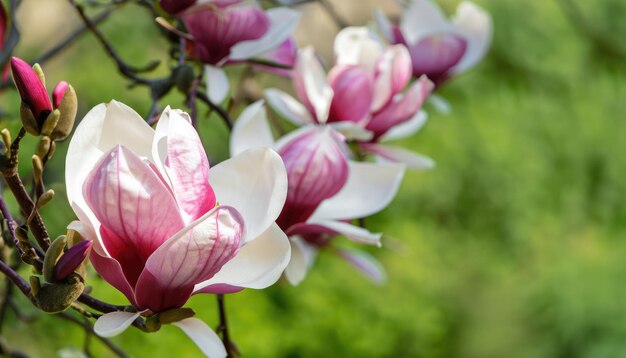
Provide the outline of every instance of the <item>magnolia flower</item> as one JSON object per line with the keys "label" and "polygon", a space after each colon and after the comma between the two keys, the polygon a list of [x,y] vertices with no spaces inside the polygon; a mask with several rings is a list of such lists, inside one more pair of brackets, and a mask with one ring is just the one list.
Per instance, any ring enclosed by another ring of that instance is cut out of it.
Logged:
{"label": "magnolia flower", "polygon": [[328,123],[341,132],[348,138],[356,140],[363,151],[374,154],[381,160],[406,163],[410,168],[429,168],[433,166],[433,162],[430,158],[395,147],[391,147],[379,144],[379,142],[413,135],[425,122],[427,116],[420,108],[434,86],[426,77],[422,77],[405,90],[411,78],[410,60],[407,50],[401,44],[385,48],[382,44],[371,37],[367,29],[362,27],[350,27],[341,31],[335,40],[336,64],[327,75],[311,49],[307,48],[300,52],[294,71],[294,86],[297,94],[304,106],[291,96],[277,89],[268,89],[265,93],[270,104],[279,114],[298,125],[317,124]]}
{"label": "magnolia flower", "polygon": [[[289,236],[292,249],[291,260],[285,272],[286,278],[294,285],[302,281],[313,263],[318,251],[324,248],[346,259],[378,282],[384,278],[383,270],[365,253],[357,250],[351,251],[336,248],[329,245],[333,237],[340,234],[356,242],[379,246],[381,235],[350,224],[351,219],[361,218],[374,214],[388,205],[396,194],[406,166],[396,163],[376,163],[354,162],[349,160],[346,145],[341,135],[328,125],[311,125],[305,126],[276,141],[271,134],[262,100],[247,107],[236,122],[232,132],[230,146],[232,156],[258,146],[273,146],[283,158],[287,169],[289,185],[286,204],[277,221],[280,226]],[[322,112],[328,109],[319,108]]]}
{"label": "magnolia flower", "polygon": [[406,45],[411,55],[414,77],[425,75],[438,86],[453,76],[466,71],[480,62],[487,52],[490,46],[492,38],[492,21],[490,15],[474,3],[467,1],[462,2],[457,8],[456,15],[449,21],[432,0],[412,0],[408,8],[403,11],[403,15],[399,26],[391,24],[382,12],[377,11],[375,15],[380,29],[390,43]]}
{"label": "magnolia flower", "polygon": [[293,57],[293,50],[289,51],[293,44],[293,40],[289,40],[299,21],[299,15],[297,11],[286,8],[276,8],[265,10],[256,6],[212,6],[185,12],[181,17],[191,37],[191,41],[189,45],[191,55],[205,64],[205,73],[209,98],[216,103],[222,102],[226,97],[229,91],[228,79],[222,68],[224,64],[241,62],[256,58],[291,66]]}
{"label": "magnolia flower", "polygon": [[[199,138],[185,113],[167,108],[160,117],[156,130],[147,125],[137,113],[120,102],[97,105],[88,113],[77,128],[69,146],[66,164],[66,183],[69,202],[79,219],[70,226],[93,243],[90,259],[97,272],[108,282],[123,293],[137,309],[138,313],[118,312],[103,315],[96,323],[95,332],[104,336],[119,334],[140,315],[148,316],[182,307],[191,295],[199,293],[231,293],[247,288],[265,288],[277,280],[289,261],[290,249],[286,236],[274,222],[281,211],[287,192],[287,179],[284,166],[279,156],[269,148],[254,148],[211,168]],[[174,323],[188,334],[208,356],[225,356],[225,350],[217,335],[205,324],[194,318],[188,318]]]}

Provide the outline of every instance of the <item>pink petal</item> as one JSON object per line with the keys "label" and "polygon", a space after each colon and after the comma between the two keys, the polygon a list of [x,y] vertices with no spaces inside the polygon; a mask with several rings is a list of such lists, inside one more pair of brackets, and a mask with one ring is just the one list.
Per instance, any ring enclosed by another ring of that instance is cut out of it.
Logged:
{"label": "pink petal", "polygon": [[193,5],[197,0],[159,0],[160,6],[161,4],[162,9],[171,14],[175,14]]}
{"label": "pink petal", "polygon": [[380,241],[382,234],[378,233],[372,233],[366,229],[345,222],[333,220],[322,220],[318,221],[311,221],[301,224],[297,224],[291,227],[288,232],[288,235],[300,235],[306,238],[312,235],[321,235],[325,234],[330,235],[342,235],[353,241],[368,245],[381,246]]}
{"label": "pink petal", "polygon": [[259,58],[279,65],[290,67],[289,69],[280,68],[271,66],[259,65],[256,66],[268,72],[283,76],[287,76],[291,75],[291,69],[295,64],[297,56],[298,48],[294,38],[290,37],[279,45],[278,47],[265,54],[259,56]]}
{"label": "pink petal", "polygon": [[64,81],[60,81],[55,87],[53,90],[53,102],[54,108],[58,108],[60,104],[65,94],[65,93],[69,87],[68,83]]}
{"label": "pink petal", "polygon": [[11,57],[11,68],[14,80],[22,101],[32,112],[40,128],[44,121],[52,110],[52,105],[46,89],[37,74],[27,62],[17,57]]}
{"label": "pink petal", "polygon": [[89,207],[101,224],[100,233],[105,246],[111,256],[119,261],[131,286],[138,279],[137,273],[151,254],[163,243],[184,226],[178,207],[170,191],[154,171],[134,153],[125,147],[118,145],[104,155],[88,176],[83,187],[83,194]]}
{"label": "pink petal", "polygon": [[236,255],[239,250],[242,239],[244,228],[243,218],[234,208],[226,206],[219,206],[178,233],[161,246],[148,260],[136,286],[136,295],[139,306],[143,309],[147,308],[154,312],[158,312],[171,308],[181,307],[190,296],[196,284],[209,279],[213,276],[229,261]]}
{"label": "pink petal", "polygon": [[417,44],[410,46],[409,49],[413,66],[413,72],[416,77],[423,75],[427,76],[438,85],[447,79],[449,75],[448,73],[463,57],[467,48],[467,41],[462,37],[457,35],[441,33],[429,36],[420,40]]}
{"label": "pink petal", "polygon": [[178,206],[183,213],[186,224],[194,221],[215,207],[216,200],[214,192],[209,183],[209,162],[198,134],[189,121],[180,114],[168,108],[163,113],[157,126],[155,139],[153,143],[154,156],[160,160],[165,172],[171,183]]}
{"label": "pink petal", "polygon": [[231,47],[238,43],[243,41],[259,39],[269,30],[270,22],[263,10],[256,7],[216,8],[190,13],[182,17],[189,32],[194,38],[192,50],[194,56],[204,62],[211,64],[217,64],[229,55]]}
{"label": "pink petal", "polygon": [[373,90],[373,79],[369,72],[362,66],[336,66],[329,72],[329,83],[334,92],[330,109],[328,122],[339,121],[347,121],[358,122],[364,118],[369,112],[374,95]]}
{"label": "pink petal", "polygon": [[387,49],[377,62],[374,86],[375,90],[375,95],[372,106],[372,111],[377,111],[385,105],[398,93],[402,91],[409,82],[412,77],[412,73],[411,58],[408,51],[405,46],[399,45],[395,45]]}
{"label": "pink petal", "polygon": [[280,146],[279,153],[283,159],[288,175],[288,191],[285,205],[277,221],[278,225],[284,230],[295,224],[306,220],[323,200],[333,196],[343,187],[348,177],[348,149],[341,136],[330,127],[314,127],[297,133],[284,144]]}
{"label": "pink petal", "polygon": [[403,95],[396,98],[373,117],[366,126],[367,129],[375,133],[374,140],[376,140],[394,126],[409,120],[419,111],[424,101],[430,94],[434,86],[427,78],[422,77]]}
{"label": "pink petal", "polygon": [[54,269],[54,277],[58,280],[62,280],[66,278],[77,269],[80,264],[87,258],[93,241],[85,240],[67,250],[58,261]]}

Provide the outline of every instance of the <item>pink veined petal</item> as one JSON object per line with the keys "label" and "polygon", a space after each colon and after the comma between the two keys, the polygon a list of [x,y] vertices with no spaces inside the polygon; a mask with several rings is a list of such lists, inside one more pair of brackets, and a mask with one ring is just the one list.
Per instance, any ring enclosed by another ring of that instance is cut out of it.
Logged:
{"label": "pink veined petal", "polygon": [[243,242],[244,226],[243,218],[234,208],[220,205],[178,233],[158,248],[148,260],[136,286],[137,304],[143,309],[149,309],[154,312],[160,312],[167,309],[181,307],[186,302],[193,291],[196,284],[208,280],[221,270],[223,266],[235,256]]}
{"label": "pink veined petal", "polygon": [[285,230],[294,224],[306,221],[322,201],[335,195],[344,185],[348,177],[348,149],[341,135],[331,128],[327,127],[314,127],[310,129],[305,129],[279,148],[279,152],[285,164],[287,171],[289,188],[285,205],[276,223]]}
{"label": "pink veined petal", "polygon": [[336,66],[329,72],[329,83],[333,90],[334,94],[332,100],[328,122],[345,121],[358,122],[365,118],[369,112],[374,96],[373,79],[370,73],[364,68],[360,66]]}
{"label": "pink veined petal", "polygon": [[276,224],[272,224],[269,228],[256,239],[245,244],[233,259],[226,263],[218,273],[210,279],[197,285],[194,293],[228,293],[245,288],[262,289],[274,284],[280,277],[289,261],[291,253],[289,242],[286,235]]}
{"label": "pink veined petal", "polygon": [[345,222],[332,220],[310,220],[309,222],[292,226],[288,231],[288,235],[301,235],[305,237],[309,235],[321,234],[342,235],[351,240],[357,242],[364,244],[376,246],[380,247],[382,234],[378,233],[373,233],[363,228]]}
{"label": "pink veined petal", "polygon": [[170,191],[152,169],[133,152],[122,146],[117,146],[104,155],[100,162],[96,165],[86,180],[83,189],[86,202],[101,224],[100,231],[103,243],[111,256],[119,261],[131,286],[136,282],[138,272],[150,255],[170,237],[185,226],[175,200]]}
{"label": "pink veined petal", "polygon": [[366,126],[367,129],[375,133],[373,140],[376,140],[393,127],[411,119],[417,114],[426,98],[430,95],[434,87],[428,78],[422,77],[405,93],[396,97],[386,106],[379,112],[375,114]]}
{"label": "pink veined petal", "polygon": [[153,155],[160,160],[165,175],[169,178],[179,208],[182,212],[186,224],[194,221],[215,207],[216,200],[214,192],[209,183],[209,163],[202,143],[196,131],[188,120],[182,117],[180,113],[168,107],[163,113],[157,125],[155,138],[153,144]]}
{"label": "pink veined petal", "polygon": [[290,37],[284,41],[276,48],[258,56],[258,58],[280,65],[289,67],[288,69],[262,65],[257,65],[255,66],[269,72],[283,76],[290,76],[293,67],[294,67],[297,57],[298,48],[294,38]]}
{"label": "pink veined petal", "polygon": [[485,55],[489,49],[492,39],[493,24],[490,14],[478,6],[468,1],[464,1],[457,7],[457,11],[453,21],[459,30],[468,40],[467,47],[467,51],[459,63],[449,71],[455,74],[463,72],[476,65]]}
{"label": "pink veined petal", "polygon": [[425,170],[434,168],[435,162],[430,158],[423,155],[394,146],[382,145],[370,143],[362,143],[361,146],[365,151],[376,154],[378,158],[384,162],[393,162],[402,163],[406,165],[408,169]]}
{"label": "pink veined petal", "polygon": [[187,14],[182,17],[189,32],[194,38],[192,49],[193,56],[206,63],[213,64],[218,64],[229,56],[232,47],[238,43],[243,41],[259,39],[268,31],[270,24],[268,17],[262,9],[255,7],[235,7],[231,8],[217,8],[194,12]]}
{"label": "pink veined petal", "polygon": [[180,328],[198,347],[207,357],[214,358],[223,358],[227,357],[227,352],[219,336],[205,323],[197,318],[192,317],[177,322],[171,323]]}
{"label": "pink veined petal", "polygon": [[395,140],[405,138],[410,136],[418,132],[425,124],[428,118],[427,114],[424,110],[420,110],[410,119],[391,128],[382,136],[379,138],[379,142],[383,142]]}
{"label": "pink veined petal", "polygon": [[431,35],[422,39],[415,45],[409,46],[409,50],[413,67],[413,73],[415,77],[425,75],[438,85],[444,82],[449,76],[449,72],[463,57],[467,49],[467,40],[459,35],[452,33],[442,33]]}
{"label": "pink veined petal", "polygon": [[374,89],[375,94],[371,108],[374,113],[379,110],[384,106],[398,93],[402,91],[409,82],[412,76],[411,56],[405,46],[401,45],[395,45],[388,48],[380,58],[376,67]]}
{"label": "pink veined petal", "polygon": [[409,44],[413,44],[425,36],[434,33],[447,32],[453,29],[452,24],[447,20],[442,11],[438,8],[433,0],[411,0],[410,5],[403,14],[400,24],[401,31]]}

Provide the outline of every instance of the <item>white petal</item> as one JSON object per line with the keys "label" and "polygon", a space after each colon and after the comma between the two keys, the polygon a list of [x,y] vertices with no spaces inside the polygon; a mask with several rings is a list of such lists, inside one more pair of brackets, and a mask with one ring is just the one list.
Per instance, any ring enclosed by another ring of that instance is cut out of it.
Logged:
{"label": "white petal", "polygon": [[140,316],[139,312],[135,313],[129,312],[110,312],[112,313],[107,313],[98,318],[94,325],[94,332],[101,337],[112,337],[120,334],[128,328],[132,324],[134,320]]}
{"label": "white petal", "polygon": [[297,285],[304,279],[315,260],[317,256],[318,252],[317,248],[307,243],[300,237],[298,235],[290,237],[291,249],[291,259],[284,273],[286,278],[291,285]]}
{"label": "white petal", "polygon": [[382,245],[380,241],[382,234],[380,233],[373,233],[368,230],[345,222],[330,220],[309,220],[306,224],[320,225],[340,234],[353,241],[369,245],[381,247]]}
{"label": "white petal", "polygon": [[335,122],[328,124],[342,134],[349,140],[365,141],[369,141],[373,136],[373,132],[366,129],[363,126],[353,122],[347,121],[341,122]]}
{"label": "white petal", "polygon": [[412,118],[393,127],[380,137],[380,142],[395,140],[405,138],[411,136],[420,130],[424,126],[426,122],[428,117],[426,112],[420,109]]}
{"label": "white petal", "polygon": [[454,27],[445,17],[441,10],[430,0],[413,0],[404,13],[400,24],[400,28],[406,40],[410,44],[414,44],[425,35],[436,33],[453,31]]}
{"label": "white petal", "polygon": [[174,325],[180,328],[198,347],[207,357],[214,358],[218,358],[227,357],[227,352],[220,338],[208,325],[199,319],[193,317],[172,323]]}
{"label": "white petal", "polygon": [[263,147],[272,147],[274,143],[273,136],[268,122],[263,100],[259,100],[245,108],[235,123],[232,130],[230,141],[230,152],[231,156],[235,156],[250,148]]}
{"label": "white petal", "polygon": [[284,233],[276,224],[272,224],[272,226],[255,240],[243,246],[235,257],[223,266],[221,270],[209,280],[195,286],[195,292],[210,285],[221,284],[225,284],[233,286],[260,289],[267,287],[275,283],[279,278],[290,260],[291,250],[287,237]]}
{"label": "white petal", "polygon": [[374,17],[379,29],[385,38],[389,42],[393,42],[394,36],[392,30],[392,25],[388,18],[378,6],[374,6]]}
{"label": "white petal", "polygon": [[334,196],[322,202],[310,220],[322,220],[326,219],[337,220],[361,218],[371,215],[381,210],[389,204],[397,192],[405,169],[404,164],[389,163],[385,164],[349,162],[350,172],[348,180],[342,189]]}
{"label": "white petal", "polygon": [[457,8],[457,12],[452,22],[457,26],[460,32],[468,40],[466,52],[458,64],[450,70],[453,73],[461,73],[476,65],[486,54],[490,46],[492,39],[492,28],[493,26],[491,17],[487,12],[471,2],[463,1]]}
{"label": "white petal", "polygon": [[[369,150],[377,155],[378,159],[382,162],[390,162],[403,163],[410,169],[416,169],[420,170],[431,169],[435,167],[435,163],[434,160],[426,156],[394,146],[380,145],[371,145]],[[372,147],[376,148],[371,149]]]}
{"label": "white petal", "polygon": [[435,94],[432,94],[427,100],[438,112],[443,114],[447,114],[451,113],[452,109],[451,104],[443,97],[439,95]]}
{"label": "white petal", "polygon": [[370,34],[368,27],[355,27],[347,27],[340,31],[337,35],[334,42],[334,49],[337,65],[364,65],[368,70],[373,71],[378,58],[383,54],[383,46],[375,39]]}
{"label": "white petal", "polygon": [[229,93],[230,89],[230,83],[225,71],[220,67],[209,65],[204,65],[206,82],[207,92],[207,96],[213,103],[217,105],[224,101],[227,97]]}
{"label": "white petal", "polygon": [[219,164],[211,169],[209,181],[215,192],[217,201],[221,204],[232,206],[243,216],[246,227],[246,241],[252,240],[266,231],[274,222],[282,210],[287,194],[287,173],[282,160],[276,152],[266,147],[260,147],[247,150],[234,157]]}
{"label": "white petal", "polygon": [[303,105],[297,100],[288,94],[275,88],[265,89],[264,93],[270,106],[280,115],[291,122],[298,126],[313,123],[314,121],[310,114],[304,105]]}
{"label": "white petal", "polygon": [[229,60],[245,60],[260,55],[273,49],[278,46],[290,36],[292,35],[296,28],[300,18],[300,14],[298,11],[286,8],[274,8],[266,11],[266,13],[270,21],[270,26],[267,32],[260,38],[256,40],[244,41],[237,44],[231,48]]}
{"label": "white petal", "polygon": [[337,254],[345,259],[368,278],[379,284],[385,283],[387,276],[383,266],[371,255],[368,253],[360,250],[350,249],[337,249]]}
{"label": "white petal", "polygon": [[298,57],[294,71],[294,76],[301,78],[303,88],[307,98],[313,108],[317,122],[324,123],[328,120],[329,111],[333,96],[333,91],[328,83],[326,74],[320,62],[316,57],[312,47],[308,47],[299,51]]}

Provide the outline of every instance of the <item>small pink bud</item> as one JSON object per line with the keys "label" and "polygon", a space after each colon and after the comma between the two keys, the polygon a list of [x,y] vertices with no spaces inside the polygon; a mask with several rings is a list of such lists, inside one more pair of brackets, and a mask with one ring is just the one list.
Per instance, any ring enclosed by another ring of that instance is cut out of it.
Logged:
{"label": "small pink bud", "polygon": [[288,193],[284,207],[277,221],[278,225],[284,230],[297,223],[305,222],[313,213],[322,201],[333,196],[343,187],[347,180],[349,171],[348,166],[348,149],[341,134],[329,127],[322,127],[304,132],[289,141],[280,148],[279,153],[283,159],[288,175]]}
{"label": "small pink bud", "polygon": [[58,108],[66,92],[69,87],[68,83],[64,81],[60,81],[55,87],[53,91],[53,102],[54,108]]}
{"label": "small pink bud", "polygon": [[87,257],[89,253],[92,244],[92,240],[84,240],[68,249],[60,258],[56,264],[54,270],[54,278],[59,281],[61,281],[65,279],[76,270]]}
{"label": "small pink bud", "polygon": [[[33,114],[35,124],[29,120],[25,121],[24,126],[31,134],[38,134],[45,121],[53,108],[48,94],[43,83],[38,75],[28,63],[17,57],[12,57],[11,62],[11,68],[15,84],[20,95],[23,105]],[[23,121],[24,123],[24,116],[22,116]]]}

